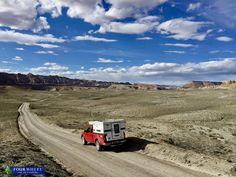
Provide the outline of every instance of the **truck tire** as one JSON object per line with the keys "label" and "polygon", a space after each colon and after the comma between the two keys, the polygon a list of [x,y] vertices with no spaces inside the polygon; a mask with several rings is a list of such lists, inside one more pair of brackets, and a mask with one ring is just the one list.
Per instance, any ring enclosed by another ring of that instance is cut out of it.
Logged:
{"label": "truck tire", "polygon": [[87,141],[85,140],[83,136],[81,138],[81,142],[83,145],[87,145]]}
{"label": "truck tire", "polygon": [[102,150],[102,146],[100,144],[98,140],[96,140],[95,144],[97,151],[101,151]]}

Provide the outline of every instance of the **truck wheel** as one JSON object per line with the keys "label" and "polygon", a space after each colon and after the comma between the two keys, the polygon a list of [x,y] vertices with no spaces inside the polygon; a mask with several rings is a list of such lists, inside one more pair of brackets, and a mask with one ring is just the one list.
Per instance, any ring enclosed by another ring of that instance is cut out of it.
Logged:
{"label": "truck wheel", "polygon": [[95,143],[97,151],[101,151],[102,150],[102,146],[100,145],[98,140],[97,139]]}
{"label": "truck wheel", "polygon": [[87,141],[85,140],[83,136],[81,137],[81,141],[83,145],[87,145]]}

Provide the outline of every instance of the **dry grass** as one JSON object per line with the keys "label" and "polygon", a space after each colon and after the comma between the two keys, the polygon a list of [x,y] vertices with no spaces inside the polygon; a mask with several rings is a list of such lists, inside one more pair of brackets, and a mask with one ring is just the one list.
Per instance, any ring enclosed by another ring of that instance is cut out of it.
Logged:
{"label": "dry grass", "polygon": [[[55,124],[65,128],[82,129],[86,126],[88,120],[96,119],[119,118],[123,118],[127,120],[127,129],[129,133],[136,136],[150,141],[163,142],[182,148],[209,155],[213,155],[222,158],[227,159],[229,155],[236,153],[236,132],[236,89],[209,89],[178,91],[135,91],[103,89],[75,89],[60,91],[35,91],[22,89],[18,89],[10,87],[4,88],[0,87],[0,92],[0,132],[1,148],[5,149],[4,154],[1,154],[1,159],[5,159],[3,165],[9,160],[15,160],[8,152],[7,154],[8,149],[15,149],[12,154],[18,152],[22,153],[19,148],[23,149],[26,152],[33,152],[29,149],[25,149],[28,146],[18,133],[16,126],[17,108],[23,101],[31,102],[31,108],[36,113],[45,121]],[[23,164],[30,161],[30,153],[18,162]],[[21,144],[17,149],[16,144]]]}
{"label": "dry grass", "polygon": [[21,103],[26,101],[30,101],[50,96],[51,93],[28,90],[10,87],[0,87],[0,147],[1,151],[0,152],[0,176],[6,176],[3,174],[4,166],[9,165],[19,166],[26,165],[35,165],[44,166],[46,169],[46,176],[61,176],[65,177],[70,175],[64,170],[62,170],[60,166],[53,162],[53,160],[47,157],[42,153],[38,147],[28,143],[19,133],[17,126],[17,120],[18,114],[17,110]]}
{"label": "dry grass", "polygon": [[236,89],[213,89],[178,91],[143,91],[113,90],[82,89],[73,91],[64,91],[53,93],[60,95],[41,102],[36,102],[32,104],[32,109],[42,118],[50,123],[54,123],[65,128],[80,129],[84,128],[88,120],[94,119],[123,118],[127,120],[128,124],[128,131],[140,137],[159,142],[161,140],[185,149],[190,149],[202,153],[219,156],[225,158],[236,150],[236,139],[235,135],[236,123]]}

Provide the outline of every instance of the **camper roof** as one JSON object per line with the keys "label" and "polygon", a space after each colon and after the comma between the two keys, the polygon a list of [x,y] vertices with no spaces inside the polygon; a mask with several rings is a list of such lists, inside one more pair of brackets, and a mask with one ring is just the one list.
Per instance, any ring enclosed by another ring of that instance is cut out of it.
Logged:
{"label": "camper roof", "polygon": [[97,122],[103,122],[107,123],[118,122],[125,122],[125,120],[123,119],[107,119],[105,120],[99,120],[93,121],[89,121],[90,126],[91,125]]}

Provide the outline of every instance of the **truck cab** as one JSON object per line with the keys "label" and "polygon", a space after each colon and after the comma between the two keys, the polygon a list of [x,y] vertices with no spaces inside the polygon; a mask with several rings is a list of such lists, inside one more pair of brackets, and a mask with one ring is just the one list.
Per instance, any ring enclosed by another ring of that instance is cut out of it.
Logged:
{"label": "truck cab", "polygon": [[89,125],[87,129],[82,132],[81,137],[81,141],[83,145],[85,145],[89,143],[91,144],[95,144],[98,151],[101,151],[103,146],[114,146],[121,145],[126,141],[125,136],[125,128],[126,124],[125,120],[121,119],[108,119],[110,120],[96,121],[89,121]]}

